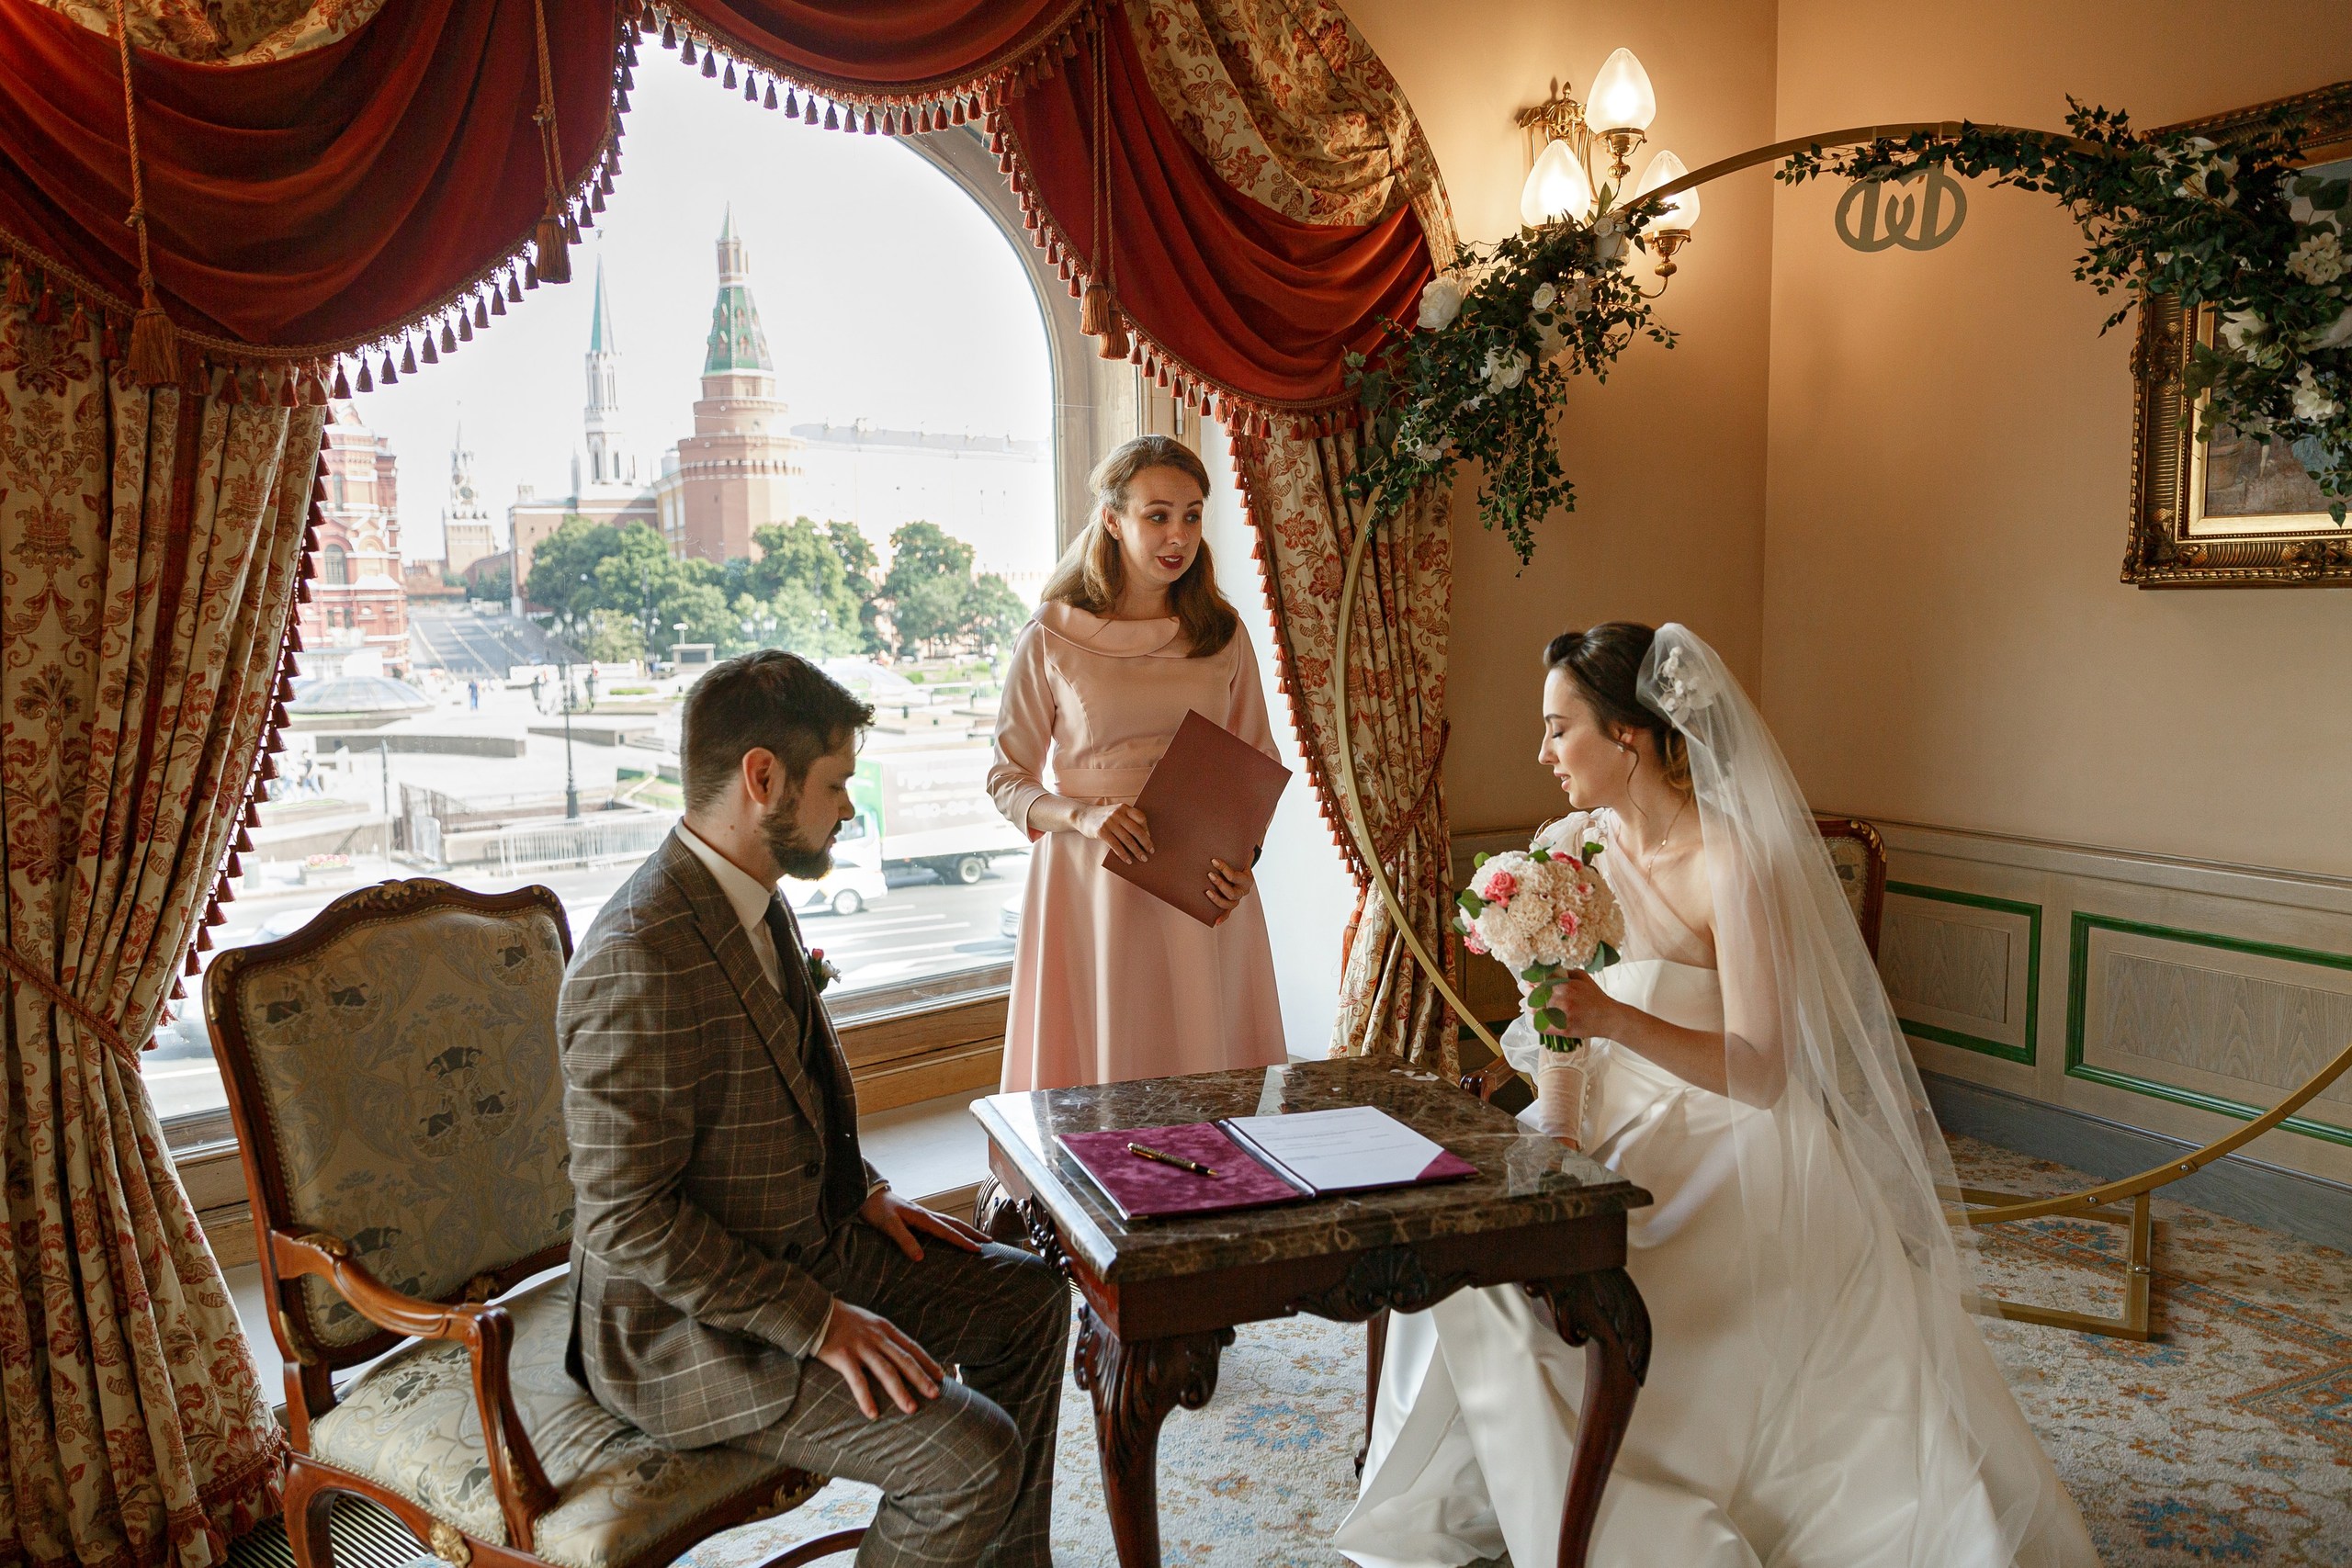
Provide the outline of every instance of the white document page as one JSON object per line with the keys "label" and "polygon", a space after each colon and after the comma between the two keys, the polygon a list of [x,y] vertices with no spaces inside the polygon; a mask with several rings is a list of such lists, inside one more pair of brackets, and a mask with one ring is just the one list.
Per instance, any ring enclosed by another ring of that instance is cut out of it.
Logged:
{"label": "white document page", "polygon": [[1318,1192],[1361,1190],[1413,1182],[1442,1151],[1442,1146],[1374,1107],[1360,1106],[1291,1114],[1229,1119],[1223,1124]]}

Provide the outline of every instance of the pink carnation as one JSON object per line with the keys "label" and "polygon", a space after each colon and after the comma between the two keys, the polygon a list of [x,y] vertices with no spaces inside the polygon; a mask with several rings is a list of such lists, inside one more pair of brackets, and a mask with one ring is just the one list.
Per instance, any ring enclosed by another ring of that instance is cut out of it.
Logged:
{"label": "pink carnation", "polygon": [[1507,871],[1496,871],[1489,877],[1481,897],[1491,902],[1507,903],[1519,890],[1518,879]]}
{"label": "pink carnation", "polygon": [[1490,952],[1487,945],[1480,938],[1475,927],[1464,931],[1464,946],[1474,954],[1486,955]]}
{"label": "pink carnation", "polygon": [[1576,912],[1571,909],[1563,909],[1559,915],[1557,923],[1564,933],[1572,938],[1577,933],[1581,923]]}

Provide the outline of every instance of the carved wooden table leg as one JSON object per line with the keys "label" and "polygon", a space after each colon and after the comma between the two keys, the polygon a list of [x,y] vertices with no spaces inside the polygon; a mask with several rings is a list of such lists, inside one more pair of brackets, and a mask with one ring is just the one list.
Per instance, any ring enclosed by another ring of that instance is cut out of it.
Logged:
{"label": "carved wooden table leg", "polygon": [[1564,1507],[1557,1560],[1558,1568],[1586,1568],[1592,1530],[1603,1492],[1632,1414],[1639,1385],[1645,1381],[1651,1348],[1651,1325],[1645,1303],[1623,1269],[1611,1269],[1531,1283],[1524,1287],[1551,1305],[1557,1329],[1568,1344],[1587,1348],[1587,1371],[1575,1457]]}
{"label": "carved wooden table leg", "polygon": [[1361,1476],[1367,1461],[1385,1356],[1385,1346],[1389,1318],[1388,1309],[1383,1309],[1366,1321],[1366,1396],[1363,1437],[1353,1455],[1353,1463],[1356,1473]]}
{"label": "carved wooden table leg", "polygon": [[1108,1513],[1122,1568],[1158,1568],[1161,1562],[1157,1512],[1157,1440],[1164,1417],[1177,1406],[1198,1410],[1214,1393],[1221,1349],[1235,1340],[1232,1327],[1127,1344],[1117,1338],[1089,1306],[1083,1309],[1074,1355],[1074,1380],[1093,1397],[1098,1448]]}

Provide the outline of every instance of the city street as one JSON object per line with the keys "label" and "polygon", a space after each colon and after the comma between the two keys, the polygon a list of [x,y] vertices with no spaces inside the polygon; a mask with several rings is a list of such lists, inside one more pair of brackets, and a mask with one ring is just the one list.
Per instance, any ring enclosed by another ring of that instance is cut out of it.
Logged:
{"label": "city street", "polygon": [[[998,859],[989,874],[971,886],[939,883],[922,871],[894,881],[887,896],[853,917],[819,913],[803,916],[803,937],[840,966],[843,976],[827,998],[837,1008],[849,1008],[862,987],[902,982],[1010,961],[1014,942],[1000,934],[1002,906],[1021,894],[1027,875],[1026,853]],[[180,1020],[159,1030],[155,1050],[143,1055],[144,1075],[161,1118],[220,1109],[226,1102],[200,1013],[200,980],[192,980]],[[255,889],[225,907],[226,924],[214,929],[215,952],[290,934],[343,891],[385,877],[414,874],[378,860],[360,863],[345,887],[293,886]],[[631,863],[507,878],[476,875],[464,867],[436,874],[484,891],[502,891],[535,883],[550,887],[562,901],[576,942],[607,899],[636,869]]]}

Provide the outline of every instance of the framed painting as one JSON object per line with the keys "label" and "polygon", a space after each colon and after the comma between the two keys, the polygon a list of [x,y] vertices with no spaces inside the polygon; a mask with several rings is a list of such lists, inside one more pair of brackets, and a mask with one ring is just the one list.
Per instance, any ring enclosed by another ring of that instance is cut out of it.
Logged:
{"label": "framed painting", "polygon": [[[2352,586],[2352,519],[2337,524],[2306,467],[2319,457],[2277,438],[2256,440],[2223,425],[2202,442],[2194,436],[2195,411],[2187,404],[2181,377],[2197,343],[2211,343],[2216,321],[2210,306],[2188,313],[2171,301],[2157,300],[2143,309],[2132,361],[2136,385],[2132,520],[2121,581],[2142,587]],[[2306,166],[2312,174],[2352,176],[2352,82],[2181,126],[2220,139],[2283,106],[2299,110],[2309,129]]]}

